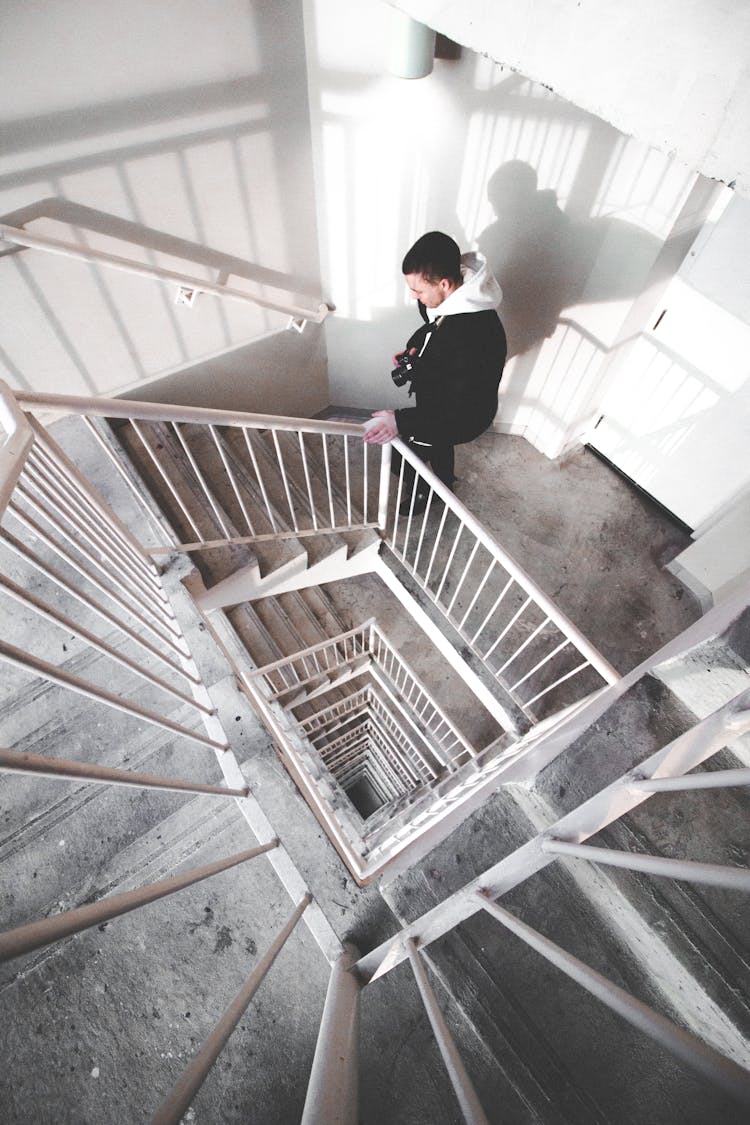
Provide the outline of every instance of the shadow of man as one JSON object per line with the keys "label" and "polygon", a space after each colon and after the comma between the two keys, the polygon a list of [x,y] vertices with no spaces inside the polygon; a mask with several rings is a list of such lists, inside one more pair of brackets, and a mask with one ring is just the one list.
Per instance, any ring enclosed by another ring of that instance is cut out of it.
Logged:
{"label": "shadow of man", "polygon": [[662,243],[657,238],[628,222],[608,217],[575,221],[559,208],[554,190],[537,190],[537,173],[531,165],[521,161],[510,161],[500,166],[488,181],[488,198],[498,218],[481,233],[477,241],[503,291],[501,314],[508,338],[509,356],[522,354],[554,333],[562,311],[581,302],[603,302],[637,295]]}

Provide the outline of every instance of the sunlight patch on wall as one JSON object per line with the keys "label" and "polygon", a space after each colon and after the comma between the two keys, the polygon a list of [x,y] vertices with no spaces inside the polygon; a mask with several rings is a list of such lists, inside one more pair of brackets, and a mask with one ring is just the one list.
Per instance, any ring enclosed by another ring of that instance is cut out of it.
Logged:
{"label": "sunlight patch on wall", "polygon": [[136,126],[107,131],[105,148],[100,133],[96,131],[34,148],[25,148],[0,154],[0,188],[4,188],[17,174],[24,178],[28,169],[33,168],[55,175],[61,172],[84,171],[104,166],[115,154],[121,158],[162,152],[166,143],[171,147],[197,140],[208,141],[217,136],[230,134],[236,129],[242,130],[265,121],[268,116],[268,105],[261,101],[253,103],[247,102],[226,109],[201,112],[198,106],[196,111],[154,121],[140,123]]}
{"label": "sunlight patch on wall", "polygon": [[[457,203],[458,216],[470,239],[476,239],[483,230],[495,220],[499,206],[514,206],[532,191],[553,188],[559,204],[564,205],[579,170],[589,133],[587,122],[554,121],[554,109],[551,117],[546,114],[519,119],[503,112],[475,111],[470,117],[466,138]],[[536,182],[526,186],[519,184],[519,199],[492,198],[492,176],[513,160],[521,162],[536,173]]]}
{"label": "sunlight patch on wall", "polygon": [[671,159],[631,138],[622,136],[618,140],[610,159],[592,208],[592,216],[613,216],[630,221],[658,237],[664,237],[669,233],[673,221],[686,199],[695,181],[695,173],[676,160]]}
{"label": "sunlight patch on wall", "polygon": [[[262,262],[263,270],[287,273],[289,260],[274,142],[265,127],[248,123],[268,116],[268,105],[260,103],[198,118],[203,125],[209,118],[220,134],[198,128],[170,138],[168,146],[160,138],[171,123],[165,122],[108,137],[107,152],[97,151],[98,138],[87,138],[44,152],[57,157],[52,167],[66,169],[44,185],[28,184],[0,195],[3,207],[15,199],[39,208],[29,227],[32,231],[212,282],[230,279],[233,285],[272,299],[282,299],[277,288],[240,278],[207,261]],[[69,389],[78,393],[109,393],[243,343],[285,325],[286,317],[256,307],[200,295],[191,311],[174,307],[172,286],[34,251],[25,251],[3,264],[8,289],[18,287],[11,300],[18,306],[14,323],[30,325],[21,342],[11,340],[12,368],[29,373],[39,390]],[[132,142],[117,152],[116,138],[126,136]],[[28,180],[31,174],[18,171],[5,178]],[[26,152],[15,158],[25,164],[34,154]],[[66,207],[79,221],[65,222]],[[97,201],[90,212],[84,202]],[[187,250],[192,244],[199,261]],[[88,329],[80,333],[82,318]]]}
{"label": "sunlight patch on wall", "polygon": [[349,234],[347,216],[349,171],[345,131],[341,124],[327,120],[323,125],[322,141],[326,173],[326,222],[328,243],[327,247],[332,291],[335,295],[335,302],[338,314],[342,316],[351,316],[354,302],[349,266]]}
{"label": "sunlight patch on wall", "polygon": [[[330,284],[338,315],[370,322],[377,309],[411,302],[400,275],[400,263],[408,247],[427,229],[432,178],[423,147],[430,145],[435,128],[435,102],[422,83],[401,83],[385,77],[357,98],[324,91],[321,101],[323,115],[322,140]],[[419,129],[419,142],[415,142],[415,128]]]}

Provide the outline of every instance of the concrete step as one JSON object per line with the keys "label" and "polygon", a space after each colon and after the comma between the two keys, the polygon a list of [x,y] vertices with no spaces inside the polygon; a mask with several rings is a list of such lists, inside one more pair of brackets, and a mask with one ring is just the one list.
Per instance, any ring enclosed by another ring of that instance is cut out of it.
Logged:
{"label": "concrete step", "polygon": [[256,667],[260,667],[268,663],[272,663],[284,655],[265,623],[258,614],[258,604],[244,603],[227,611],[227,616]]}
{"label": "concrete step", "polygon": [[[750,686],[750,612],[744,612],[725,633],[695,646],[684,653],[659,665],[654,671],[655,676],[671,690],[697,717],[702,718],[723,705]],[[746,735],[732,741],[726,753],[733,759],[732,766],[750,767],[750,736]]]}
{"label": "concrete step", "polygon": [[252,603],[243,603],[228,610],[227,617],[241,639],[255,666],[259,667],[295,653],[345,630],[344,627],[329,606],[314,589],[281,595],[280,598],[265,598]]}
{"label": "concrete step", "polygon": [[[479,915],[466,921],[426,951],[427,960],[461,1008],[470,1026],[539,1121],[578,1125],[587,1121],[626,1125],[640,1120],[669,1125],[678,1120],[697,1125],[713,1120],[742,1121],[739,1108],[611,1014],[602,1005],[559,973],[489,916]],[[673,1016],[664,997],[670,986],[655,982],[655,973],[668,972],[675,997],[692,984],[687,974],[678,984],[669,949],[663,949],[659,966],[644,964],[627,932],[600,915],[603,902],[582,891],[580,883],[564,865],[553,864],[501,899],[503,907],[647,1003]],[[406,923],[414,920],[534,834],[536,826],[527,816],[516,793],[501,791],[419,864],[382,889],[394,913]]]}
{"label": "concrete step", "polygon": [[[311,629],[309,620],[301,604],[291,595],[282,595],[282,598],[261,599],[253,604],[258,618],[263,624],[267,632],[272,636],[281,656],[289,656],[323,639],[316,630]],[[312,632],[315,639],[307,639]]]}
{"label": "concrete step", "polygon": [[[126,872],[138,885],[147,882],[143,870],[163,849],[163,842],[169,838],[164,823],[190,805],[187,821],[191,832],[213,831],[215,818],[238,817],[234,801],[109,786],[58,783],[58,794],[51,794],[37,781],[33,795],[37,802],[20,830],[7,836],[0,847],[6,892],[3,896],[3,917],[8,929],[98,900],[118,887]],[[0,989],[55,952],[45,949],[3,964],[0,974]],[[14,778],[4,785],[4,799],[14,801]],[[150,769],[152,756],[144,745],[135,748]],[[207,817],[212,827],[200,827]],[[131,760],[122,764],[130,769]]]}
{"label": "concrete step", "polygon": [[[195,435],[186,431],[192,453],[210,493],[210,499],[173,429],[165,423],[139,423],[138,427],[171,482],[171,488],[165,481],[130,423],[121,424],[116,431],[117,440],[130,460],[153,504],[164,515],[178,542],[187,543],[220,539],[248,534],[248,528],[230,485],[224,485],[226,478],[220,459],[209,433],[199,426]],[[208,583],[219,581],[243,566],[250,565],[257,560],[252,548],[245,544],[234,544],[195,552],[193,558]],[[280,565],[295,553],[291,545],[280,542],[271,546],[274,565]]]}
{"label": "concrete step", "polygon": [[[292,910],[288,895],[262,857],[49,948],[21,966],[0,992],[3,1057],[14,1076],[12,1084],[3,1082],[3,1119],[8,1125],[59,1120],[126,1122],[149,1120]],[[303,924],[294,932],[277,966],[264,983],[262,996],[230,1041],[211,1080],[204,1085],[190,1111],[208,1120],[219,1120],[239,1075],[254,1086],[252,1100],[267,1107],[272,1120],[295,1120],[301,1112],[304,1082],[280,1089],[265,1076],[275,1073],[280,1033],[287,1041],[283,1052],[294,1073],[309,1072],[329,968]],[[84,898],[122,891],[235,853],[249,847],[248,830],[231,802],[199,812],[191,803],[124,846],[92,887],[87,881],[78,891]],[[40,1051],[47,1065],[37,1067]]]}
{"label": "concrete step", "polygon": [[[3,870],[2,910],[4,927],[19,925],[100,897],[116,857],[178,808],[195,799],[190,795],[2,772],[0,778],[2,821],[0,828],[0,860]],[[213,750],[25,671],[3,679],[3,696],[0,711],[4,745],[19,752],[183,780],[220,785],[223,777]],[[192,707],[163,693],[73,636],[62,634],[67,639],[45,655],[61,672],[99,685],[119,699],[152,708],[169,721],[205,736],[203,723]],[[27,647],[45,649],[45,637],[39,642],[36,616],[19,620],[10,613],[16,632],[25,630]],[[37,960],[32,957],[4,966],[2,981],[12,980]],[[142,651],[133,649],[142,667],[155,666]],[[119,648],[122,639],[104,634]],[[221,798],[199,798],[217,806]]]}
{"label": "concrete step", "polygon": [[[750,1049],[745,1032],[750,1025],[749,930],[746,911],[736,895],[716,889],[643,877],[579,861],[556,862],[503,898],[502,904],[540,931],[742,1065],[750,1067]],[[566,1017],[554,1049],[566,1071],[608,1121],[625,1122],[642,1119],[639,1099],[650,1098],[649,1121],[741,1120],[738,1109],[658,1052],[653,1057],[640,1039],[599,1014],[595,1003],[572,992],[556,973],[541,966],[510,937],[492,918],[470,919],[437,946],[436,959],[457,978],[453,991],[466,1000],[468,1018],[485,1023],[491,1044],[495,1033],[479,1000],[489,977],[500,990],[512,989],[510,999],[501,991],[487,1007],[494,1012],[521,1003],[539,1038],[561,1018],[566,1004],[576,1017]],[[530,788],[511,787],[498,793],[417,866],[384,888],[385,896],[398,916],[410,921],[634,766],[693,724],[696,717],[654,676],[645,676],[540,774]],[[748,795],[741,789],[697,794],[656,795],[592,840],[612,847],[748,866],[747,848],[738,834],[747,821]],[[617,1061],[628,1048],[648,1063],[634,1088],[629,1068],[617,1069]],[[517,1048],[542,1082],[550,1064],[546,1058],[536,1062]],[[665,1090],[676,1102],[670,1110],[662,1107]],[[596,1064],[591,1064],[591,1042],[597,1042]],[[570,1119],[585,1120],[579,1107]],[[689,1091],[683,1104],[680,1088]]]}
{"label": "concrete step", "polygon": [[[493,1056],[496,1069],[513,1091],[513,1102],[525,1106],[532,1119],[555,1125],[586,1125],[607,1120],[588,1095],[585,1084],[575,1080],[544,1024],[538,1024],[528,1006],[511,991],[510,981],[519,985],[517,958],[505,956],[499,967],[488,964],[480,949],[469,943],[465,923],[424,952],[426,961],[460,1009],[478,1044]],[[529,826],[509,794],[501,790],[422,861],[383,888],[383,895],[398,918],[404,923],[413,921],[529,837]]]}
{"label": "concrete step", "polygon": [[250,564],[210,588],[201,600],[201,608],[206,612],[248,601],[347,579],[372,571],[380,542],[373,532],[360,537],[353,547],[349,543],[332,541],[327,536],[317,553],[317,561],[313,561],[311,537],[305,540],[305,549],[282,565],[263,574],[259,563]]}
{"label": "concrete step", "polygon": [[[750,1026],[750,925],[739,895],[714,888],[607,869],[595,874],[586,862],[568,865],[602,915],[626,919],[620,928],[631,933],[635,944],[646,941],[640,955],[660,965],[663,945],[670,946],[670,964],[683,999],[684,1018],[691,1020],[721,1049],[733,1053],[743,1050],[736,1029]],[[536,779],[532,790],[524,799],[528,815],[540,829],[633,767],[696,723],[696,717],[657,676],[645,676]],[[744,788],[654,795],[600,834],[601,842],[617,848],[733,866],[750,866],[750,857],[742,829],[750,811],[750,794]],[[726,750],[699,768],[710,771],[733,763]],[[662,965],[659,974],[667,981],[667,970]]]}

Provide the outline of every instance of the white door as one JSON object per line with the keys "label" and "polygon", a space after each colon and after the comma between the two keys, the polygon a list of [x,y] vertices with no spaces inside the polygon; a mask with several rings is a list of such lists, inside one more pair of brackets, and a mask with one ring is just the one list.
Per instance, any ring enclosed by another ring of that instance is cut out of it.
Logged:
{"label": "white door", "polygon": [[750,485],[750,200],[735,199],[670,285],[655,315],[654,326],[636,340],[603,404],[603,415],[589,439],[590,444],[693,530],[714,516]]}

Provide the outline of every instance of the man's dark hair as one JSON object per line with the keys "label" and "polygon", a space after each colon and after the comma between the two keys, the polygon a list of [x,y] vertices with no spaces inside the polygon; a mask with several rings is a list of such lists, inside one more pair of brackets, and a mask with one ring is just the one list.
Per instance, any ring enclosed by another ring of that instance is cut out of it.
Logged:
{"label": "man's dark hair", "polygon": [[445,278],[460,285],[461,279],[461,253],[458,245],[450,236],[438,231],[433,231],[425,234],[418,239],[404,257],[402,265],[403,275],[420,274],[433,283]]}

